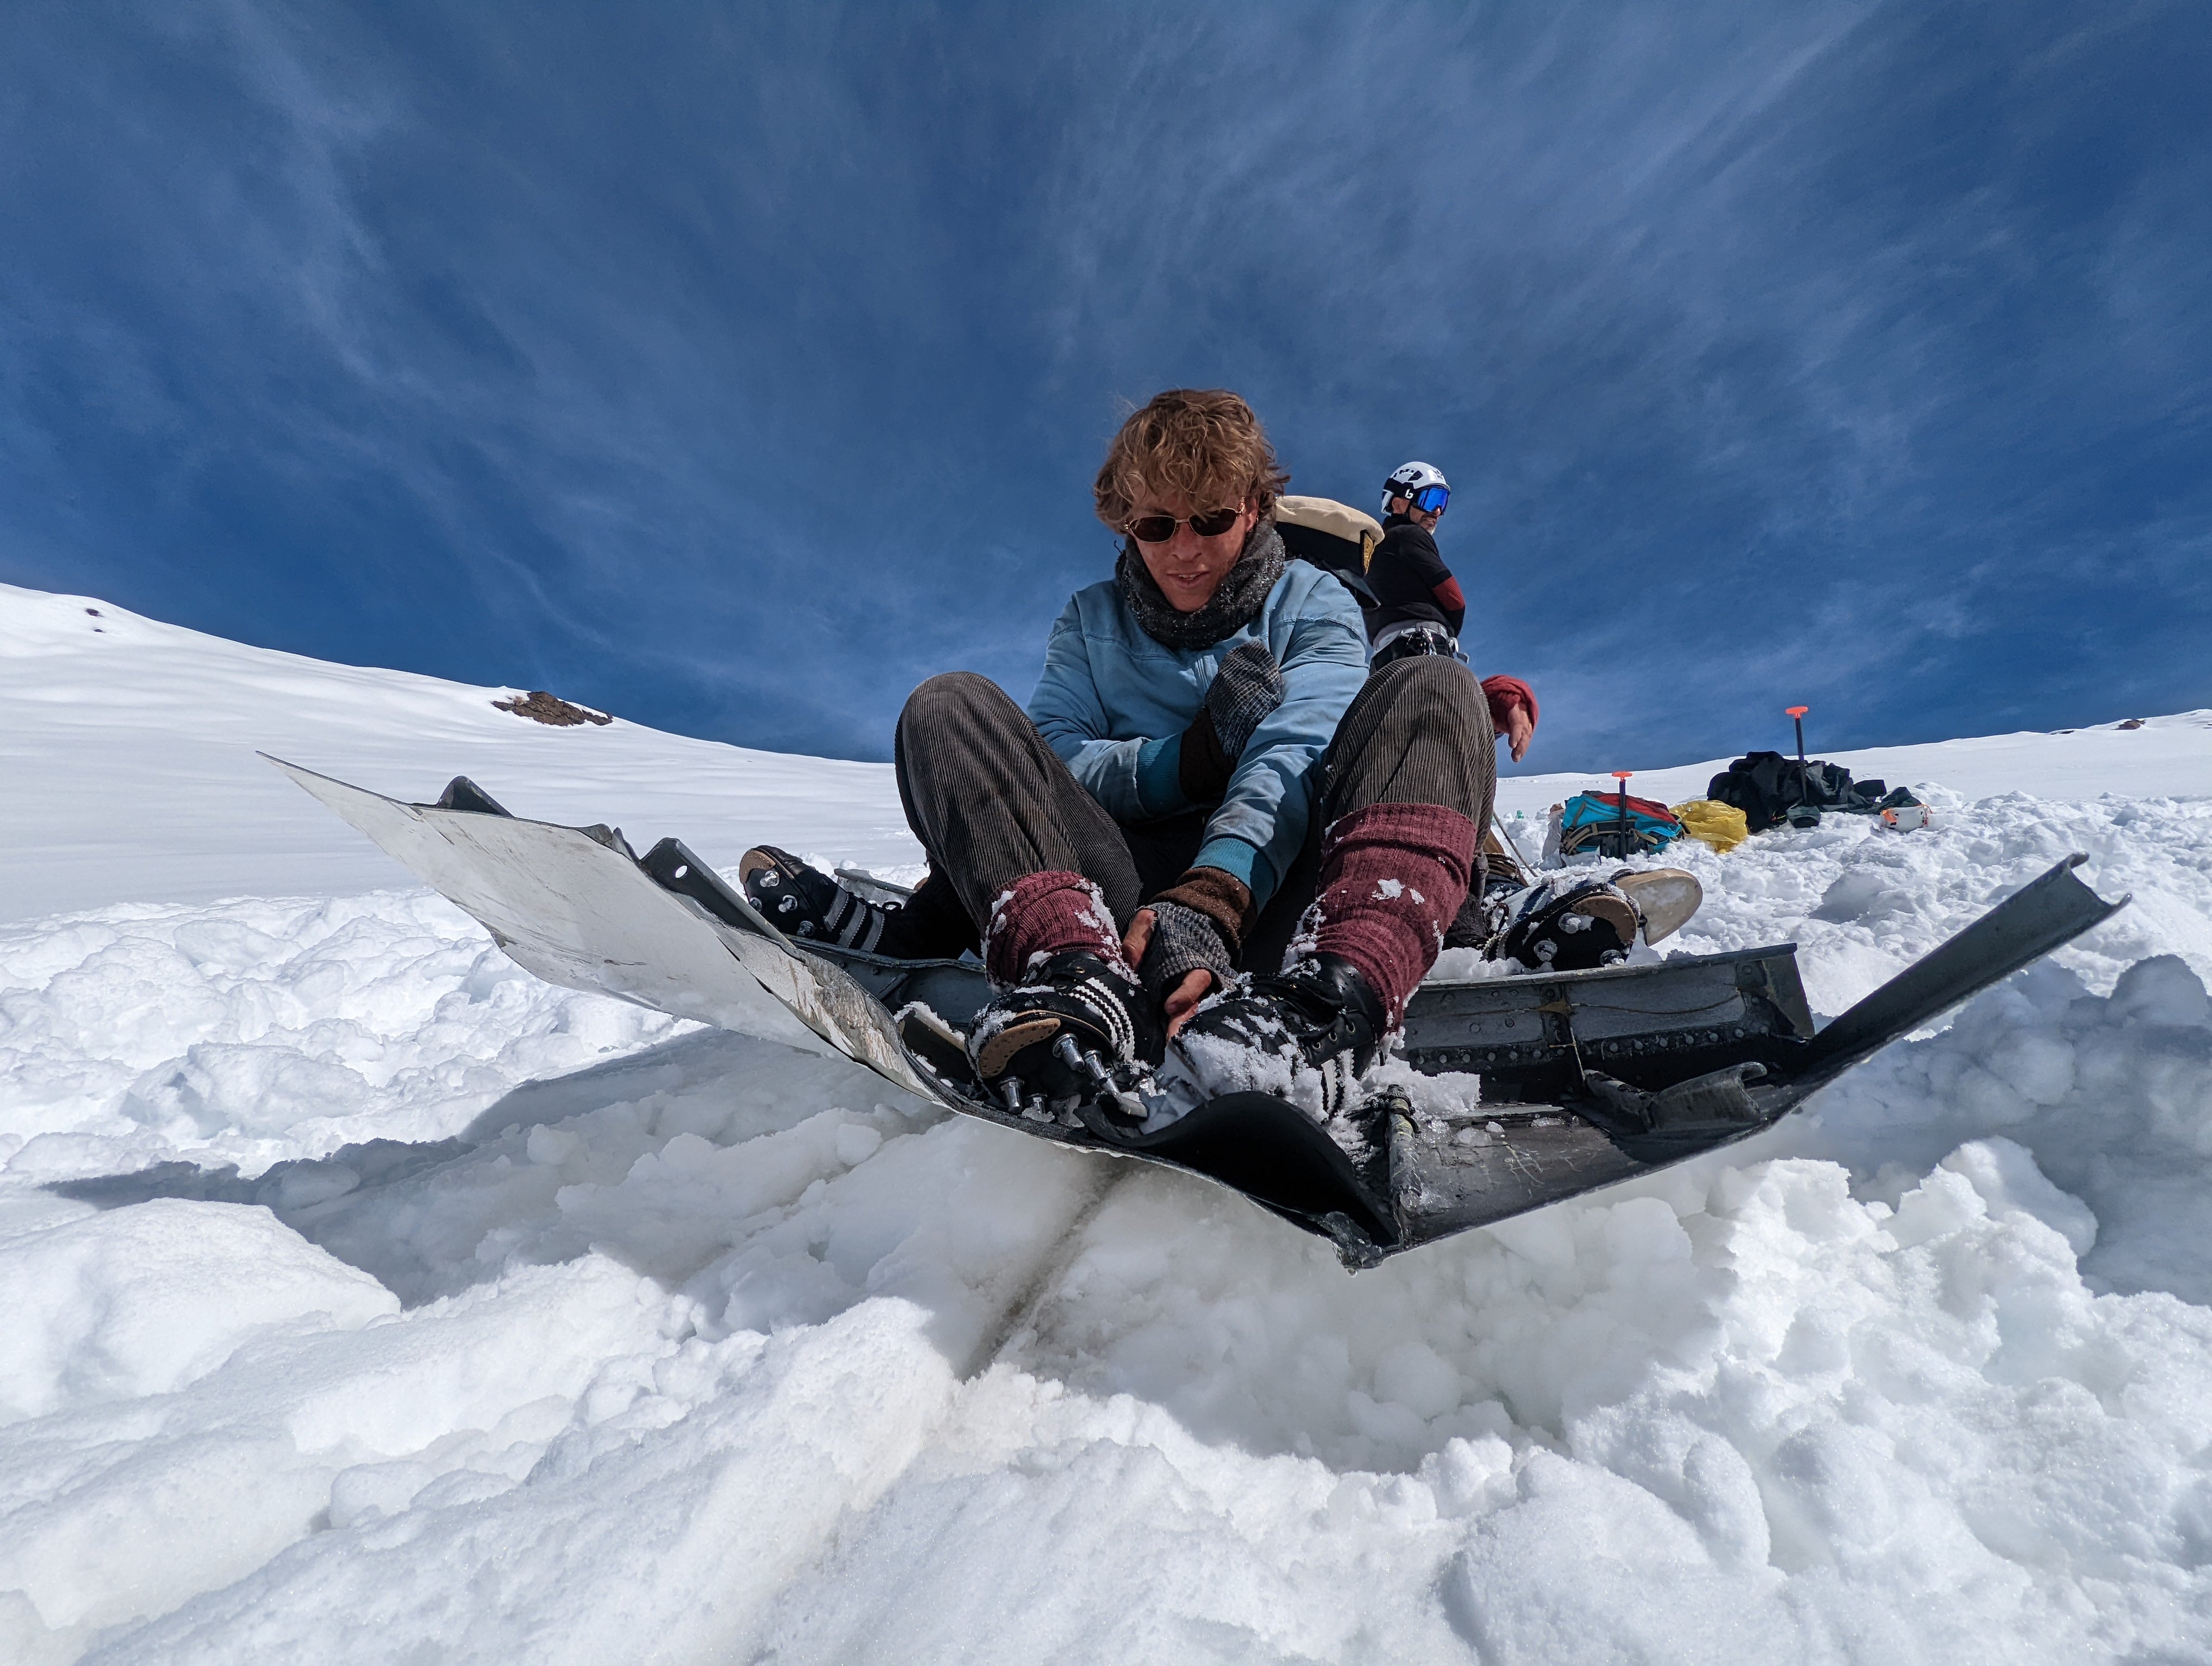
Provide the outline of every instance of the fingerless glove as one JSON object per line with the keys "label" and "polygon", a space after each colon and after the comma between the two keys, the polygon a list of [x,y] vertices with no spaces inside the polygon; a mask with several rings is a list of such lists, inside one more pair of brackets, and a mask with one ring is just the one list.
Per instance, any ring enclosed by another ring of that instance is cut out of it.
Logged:
{"label": "fingerless glove", "polygon": [[1256,912],[1249,888],[1229,873],[1211,867],[1193,867],[1146,905],[1155,911],[1154,939],[1147,945],[1139,974],[1148,991],[1159,1000],[1190,970],[1202,969],[1213,973],[1218,983],[1225,983],[1236,967],[1243,937],[1256,921]]}
{"label": "fingerless glove", "polygon": [[1234,950],[1224,940],[1218,925],[1211,915],[1181,903],[1163,899],[1151,903],[1155,925],[1138,972],[1147,994],[1157,1007],[1190,971],[1202,970],[1212,974],[1217,984],[1225,984],[1235,970]]}

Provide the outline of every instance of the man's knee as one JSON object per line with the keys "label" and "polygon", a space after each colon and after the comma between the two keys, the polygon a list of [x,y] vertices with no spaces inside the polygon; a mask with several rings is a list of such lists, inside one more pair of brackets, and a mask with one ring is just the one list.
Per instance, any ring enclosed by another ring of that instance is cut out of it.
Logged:
{"label": "man's knee", "polygon": [[902,710],[895,734],[895,761],[910,822],[918,812],[909,789],[933,782],[938,788],[973,792],[982,781],[1001,779],[1011,761],[1029,757],[1040,748],[1035,728],[1021,708],[990,679],[973,672],[952,672],[933,676],[914,690]]}
{"label": "man's knee", "polygon": [[962,754],[975,747],[996,748],[1011,738],[1033,733],[1028,716],[997,684],[976,672],[959,672],[933,675],[909,695],[898,722],[896,739],[899,755],[920,762],[941,753],[948,747]]}
{"label": "man's knee", "polygon": [[919,685],[908,697],[899,719],[902,728],[919,724],[933,727],[947,724],[969,724],[1021,712],[1008,696],[988,678],[969,671],[935,674]]}
{"label": "man's knee", "polygon": [[1468,735],[1486,734],[1486,705],[1480,686],[1468,669],[1455,660],[1437,655],[1423,655],[1396,660],[1382,667],[1372,675],[1367,692],[1401,721],[1410,719],[1423,727],[1434,724]]}

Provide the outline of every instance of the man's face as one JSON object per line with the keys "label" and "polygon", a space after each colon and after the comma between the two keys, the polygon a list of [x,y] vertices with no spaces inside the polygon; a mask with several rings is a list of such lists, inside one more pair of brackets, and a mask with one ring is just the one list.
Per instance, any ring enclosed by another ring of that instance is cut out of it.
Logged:
{"label": "man's face", "polygon": [[1158,544],[1133,540],[1148,572],[1177,612],[1194,612],[1210,601],[1240,555],[1258,516],[1249,497],[1228,530],[1214,537],[1201,537],[1188,524],[1194,507],[1199,514],[1226,506],[1209,504],[1194,506],[1182,498],[1146,496],[1136,505],[1131,518],[1133,523],[1148,516],[1166,515],[1178,522],[1169,539]]}
{"label": "man's face", "polygon": [[1441,518],[1443,511],[1425,512],[1415,508],[1408,500],[1402,498],[1393,498],[1391,504],[1390,513],[1407,516],[1426,531],[1432,532]]}

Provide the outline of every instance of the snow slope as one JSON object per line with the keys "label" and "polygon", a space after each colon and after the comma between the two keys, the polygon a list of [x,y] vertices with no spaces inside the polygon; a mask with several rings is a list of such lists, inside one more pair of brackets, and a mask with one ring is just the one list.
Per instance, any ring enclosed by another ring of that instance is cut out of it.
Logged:
{"label": "snow slope", "polygon": [[199,902],[237,895],[335,895],[411,882],[408,874],[253,756],[261,751],[403,799],[433,800],[453,775],[467,774],[519,816],[677,833],[708,860],[732,864],[749,842],[825,840],[848,859],[885,868],[919,861],[888,768],[749,751],[659,733],[625,721],[554,728],[492,708],[517,689],[475,689],[407,673],[340,666],[235,644],[144,618],[96,599],[0,587],[0,921],[131,901]]}
{"label": "snow slope", "polygon": [[[1687,860],[1709,888],[1687,949],[1796,939],[1815,1006],[1832,1013],[2068,849],[2088,850],[2094,884],[2136,903],[2097,933],[1862,1069],[1761,1140],[1600,1199],[1562,1206],[1347,1277],[1322,1246],[1213,1188],[928,1114],[856,1070],[538,983],[250,755],[255,747],[416,798],[465,771],[520,812],[679,834],[723,862],[756,836],[878,866],[912,861],[886,769],[748,753],[617,725],[556,732],[489,709],[489,691],[237,648],[76,599],[0,590],[7,904],[0,970],[0,1661],[810,1660],[2207,1660],[2212,1647],[2212,733],[2203,713],[2130,730],[1952,743],[1853,769],[1927,786],[1940,825],[1902,836],[1846,819]],[[1521,777],[1504,803],[1534,812],[1588,781]]]}

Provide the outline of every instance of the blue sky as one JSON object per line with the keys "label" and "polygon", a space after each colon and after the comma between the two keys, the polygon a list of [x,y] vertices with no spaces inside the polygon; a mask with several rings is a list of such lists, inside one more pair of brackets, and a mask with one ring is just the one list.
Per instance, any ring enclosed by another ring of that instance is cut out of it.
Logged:
{"label": "blue sky", "polygon": [[18,7],[0,90],[0,580],[88,593],[206,631],[325,657],[551,690],[661,727],[761,745],[880,758],[904,694],[933,670],[976,668],[1027,696],[1051,617],[1113,558],[1088,483],[1121,410],[1167,385],[1233,386],[1260,409],[1300,489],[1369,506],[1390,466],[1421,456],[1455,483],[1440,542],[1474,600],[1467,640],[1479,668],[1526,676],[1546,707],[1532,769],[1652,766],[1784,741],[1783,705],[1809,701],[1823,747],[2076,724],[2212,703],[2212,17],[2191,4],[1265,6],[274,6]]}

